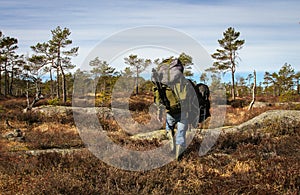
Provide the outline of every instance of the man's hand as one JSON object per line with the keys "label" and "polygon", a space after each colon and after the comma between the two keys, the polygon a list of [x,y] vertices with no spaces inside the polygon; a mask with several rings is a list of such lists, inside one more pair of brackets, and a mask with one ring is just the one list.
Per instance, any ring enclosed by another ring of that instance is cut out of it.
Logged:
{"label": "man's hand", "polygon": [[165,111],[164,106],[159,106],[155,104],[152,104],[149,108],[149,112],[151,116],[151,120],[154,120],[153,123],[155,120],[156,124],[158,121],[162,126],[163,124],[164,117],[164,113]]}
{"label": "man's hand", "polygon": [[159,108],[158,107],[157,116],[157,121],[158,119],[161,123],[163,119],[163,109]]}

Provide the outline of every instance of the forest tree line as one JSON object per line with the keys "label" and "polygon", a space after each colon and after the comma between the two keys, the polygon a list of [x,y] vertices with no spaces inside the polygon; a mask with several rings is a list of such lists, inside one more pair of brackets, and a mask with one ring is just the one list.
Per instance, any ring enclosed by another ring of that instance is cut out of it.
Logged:
{"label": "forest tree line", "polygon": [[[18,39],[6,35],[0,31],[0,97],[34,97],[37,101],[41,95],[47,95],[49,99],[56,100],[65,103],[72,97],[74,79],[77,77],[86,77],[86,82],[89,82],[95,86],[101,97],[106,97],[110,94],[115,83],[120,77],[133,78],[135,88],[133,93],[147,92],[151,91],[152,86],[151,82],[144,79],[139,75],[151,64],[158,64],[164,59],[144,59],[132,54],[124,59],[124,70],[118,71],[105,61],[97,57],[89,62],[90,71],[84,71],[77,68],[75,72],[76,65],[72,63],[72,59],[78,55],[79,47],[72,45],[72,41],[69,37],[72,32],[67,28],[58,27],[51,31],[51,39],[41,43],[37,43],[29,48],[32,54],[18,54]],[[207,82],[207,80],[211,80],[211,86],[221,83],[220,75],[230,70],[232,74],[232,81],[225,84],[227,91],[229,97],[242,97],[250,95],[253,82],[253,75],[249,74],[246,78],[242,77],[235,78],[234,74],[237,68],[238,51],[246,41],[238,40],[239,34],[231,26],[223,34],[225,38],[218,40],[222,49],[218,49],[212,56],[215,60],[213,66],[207,70],[212,72],[211,78],[207,78],[207,74],[203,73],[195,82]],[[290,64],[285,63],[278,72],[265,72],[263,81],[258,86],[257,91],[257,95],[273,96],[277,97],[288,94],[295,95],[300,93],[300,71],[296,71]],[[193,61],[192,57],[182,52],[179,57],[185,67],[185,75],[194,79],[192,69]]]}

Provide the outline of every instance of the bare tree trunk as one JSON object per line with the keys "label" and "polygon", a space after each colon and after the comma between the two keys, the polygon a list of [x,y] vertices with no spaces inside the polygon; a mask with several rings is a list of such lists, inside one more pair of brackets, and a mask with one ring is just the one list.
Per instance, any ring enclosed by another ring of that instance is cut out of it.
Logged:
{"label": "bare tree trunk", "polygon": [[54,89],[53,80],[52,75],[52,71],[50,68],[50,82],[51,88],[50,89],[51,93],[50,91],[51,95],[51,99],[53,99]]}
{"label": "bare tree trunk", "polygon": [[12,97],[13,94],[13,90],[14,78],[14,72],[13,71],[14,67],[12,67],[11,76],[11,81],[9,87],[9,93]]}
{"label": "bare tree trunk", "polygon": [[255,102],[256,98],[256,72],[254,69],[254,81],[252,93],[252,100],[249,106],[248,110],[251,110]]}
{"label": "bare tree trunk", "polygon": [[235,93],[235,82],[234,75],[234,71],[232,71],[232,90],[231,88],[232,92],[231,90],[232,96],[232,100],[235,100],[235,96],[236,98]]}
{"label": "bare tree trunk", "polygon": [[60,99],[60,80],[59,71],[59,67],[57,67],[56,76],[57,77],[56,80],[57,80],[56,83],[57,97],[57,99]]}
{"label": "bare tree trunk", "polygon": [[25,112],[28,111],[28,110],[30,106],[29,93],[29,83],[28,82],[30,81],[27,81],[27,85],[26,83],[27,87],[26,94],[27,106],[25,110],[24,109]]}
{"label": "bare tree trunk", "polygon": [[63,103],[66,103],[67,99],[66,88],[66,80],[64,72],[61,66],[62,80],[62,89],[63,95],[62,93],[63,97]]}
{"label": "bare tree trunk", "polygon": [[36,83],[36,92],[35,97],[30,104],[29,95],[29,85],[27,81],[27,89],[26,94],[27,102],[27,106],[24,110],[24,112],[26,112],[32,110],[32,109],[36,102],[37,103],[40,99],[41,91],[39,85],[38,87],[38,83]]}
{"label": "bare tree trunk", "polygon": [[238,82],[237,81],[235,87],[236,91],[235,89],[236,93],[236,97],[240,97],[240,94]]}
{"label": "bare tree trunk", "polygon": [[51,99],[55,98],[54,97],[54,86],[52,73],[52,69],[54,65],[54,62],[52,58],[52,66],[50,66],[50,72],[49,70],[50,74],[50,80],[51,90],[50,88],[51,92]]}
{"label": "bare tree trunk", "polygon": [[8,93],[8,76],[7,65],[7,61],[5,61],[4,66],[4,96],[6,97]]}
{"label": "bare tree trunk", "polygon": [[297,94],[300,94],[300,81],[299,83],[300,79],[298,79],[297,82],[298,83],[297,86]]}
{"label": "bare tree trunk", "polygon": [[138,72],[139,70],[137,66],[136,82],[136,95],[138,95],[138,79],[139,75]]}
{"label": "bare tree trunk", "polygon": [[103,86],[104,92],[105,94],[106,92],[106,79],[108,78],[104,77],[102,78],[104,78],[103,82],[104,88]]}

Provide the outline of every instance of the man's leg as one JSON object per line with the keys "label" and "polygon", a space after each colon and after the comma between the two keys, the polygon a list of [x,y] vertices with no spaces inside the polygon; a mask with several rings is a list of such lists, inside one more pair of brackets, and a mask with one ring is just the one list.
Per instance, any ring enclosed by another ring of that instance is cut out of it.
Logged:
{"label": "man's leg", "polygon": [[177,124],[177,129],[176,140],[176,144],[178,145],[182,145],[180,146],[186,147],[186,132],[188,128],[188,122],[186,118],[181,117]]}
{"label": "man's leg", "polygon": [[167,112],[166,119],[166,128],[167,136],[170,141],[170,146],[171,152],[175,154],[175,134],[174,130],[176,122],[175,118],[171,115],[168,113]]}
{"label": "man's leg", "polygon": [[186,117],[182,115],[181,116],[179,115],[177,126],[176,141],[176,160],[180,160],[180,157],[184,150],[185,150],[186,146],[186,132],[188,128],[188,121]]}

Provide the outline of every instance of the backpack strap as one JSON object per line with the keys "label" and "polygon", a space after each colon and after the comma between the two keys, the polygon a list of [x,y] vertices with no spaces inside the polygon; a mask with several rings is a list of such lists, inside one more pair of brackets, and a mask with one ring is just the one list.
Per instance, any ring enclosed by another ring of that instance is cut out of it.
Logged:
{"label": "backpack strap", "polygon": [[165,91],[163,88],[163,86],[161,82],[159,82],[159,78],[157,77],[159,77],[157,72],[153,67],[152,72],[152,77],[155,85],[156,85],[160,98],[161,102],[162,101],[161,103],[164,105],[168,105],[168,101],[166,96]]}

